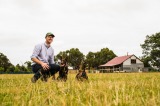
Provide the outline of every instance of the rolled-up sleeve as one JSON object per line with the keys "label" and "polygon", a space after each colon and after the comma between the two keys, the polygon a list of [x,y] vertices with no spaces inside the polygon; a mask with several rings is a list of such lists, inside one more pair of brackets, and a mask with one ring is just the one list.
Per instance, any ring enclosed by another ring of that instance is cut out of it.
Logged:
{"label": "rolled-up sleeve", "polygon": [[36,45],[34,48],[33,53],[30,58],[32,59],[33,58],[38,58],[39,55],[41,50],[41,45],[39,44],[40,45]]}

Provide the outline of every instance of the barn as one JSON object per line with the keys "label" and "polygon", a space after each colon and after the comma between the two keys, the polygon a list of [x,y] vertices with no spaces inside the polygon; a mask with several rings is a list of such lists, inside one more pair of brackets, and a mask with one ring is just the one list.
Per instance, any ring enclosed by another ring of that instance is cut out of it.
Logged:
{"label": "barn", "polygon": [[134,55],[129,55],[117,57],[114,58],[105,64],[99,66],[99,68],[100,72],[104,72],[102,73],[109,72],[141,72],[143,70],[144,66],[143,62],[133,54]]}

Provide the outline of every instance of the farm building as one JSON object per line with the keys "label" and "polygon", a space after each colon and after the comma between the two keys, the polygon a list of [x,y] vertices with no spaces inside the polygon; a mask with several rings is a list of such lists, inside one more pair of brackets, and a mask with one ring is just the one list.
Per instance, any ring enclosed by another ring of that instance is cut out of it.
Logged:
{"label": "farm building", "polygon": [[118,72],[116,71],[121,72],[136,72],[140,71],[139,72],[143,70],[144,66],[143,62],[138,58],[134,55],[128,55],[126,56],[116,57],[111,60],[105,64],[99,66],[100,70],[99,68],[100,72]]}

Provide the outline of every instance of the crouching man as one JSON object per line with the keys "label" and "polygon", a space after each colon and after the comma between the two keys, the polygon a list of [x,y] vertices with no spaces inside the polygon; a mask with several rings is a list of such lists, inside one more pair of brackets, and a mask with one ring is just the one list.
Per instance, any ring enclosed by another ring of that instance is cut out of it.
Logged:
{"label": "crouching man", "polygon": [[31,57],[32,62],[33,60],[32,71],[34,72],[34,76],[31,79],[31,80],[34,84],[40,77],[42,79],[40,80],[47,82],[47,79],[51,76],[53,76],[53,79],[55,79],[55,73],[56,73],[60,70],[60,66],[55,64],[54,63],[54,50],[51,46],[51,42],[52,43],[55,36],[51,33],[47,33],[45,37],[45,42],[40,44],[36,45],[33,51],[33,53]]}

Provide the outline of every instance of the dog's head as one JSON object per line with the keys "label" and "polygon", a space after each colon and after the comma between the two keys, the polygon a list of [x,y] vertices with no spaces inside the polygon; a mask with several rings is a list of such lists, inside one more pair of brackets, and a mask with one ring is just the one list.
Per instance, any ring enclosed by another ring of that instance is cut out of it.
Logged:
{"label": "dog's head", "polygon": [[66,66],[67,62],[67,58],[63,58],[61,55],[60,60],[61,61],[60,64],[63,65],[65,64]]}
{"label": "dog's head", "polygon": [[62,64],[66,65],[67,63],[66,59],[62,59],[61,61],[61,65]]}

